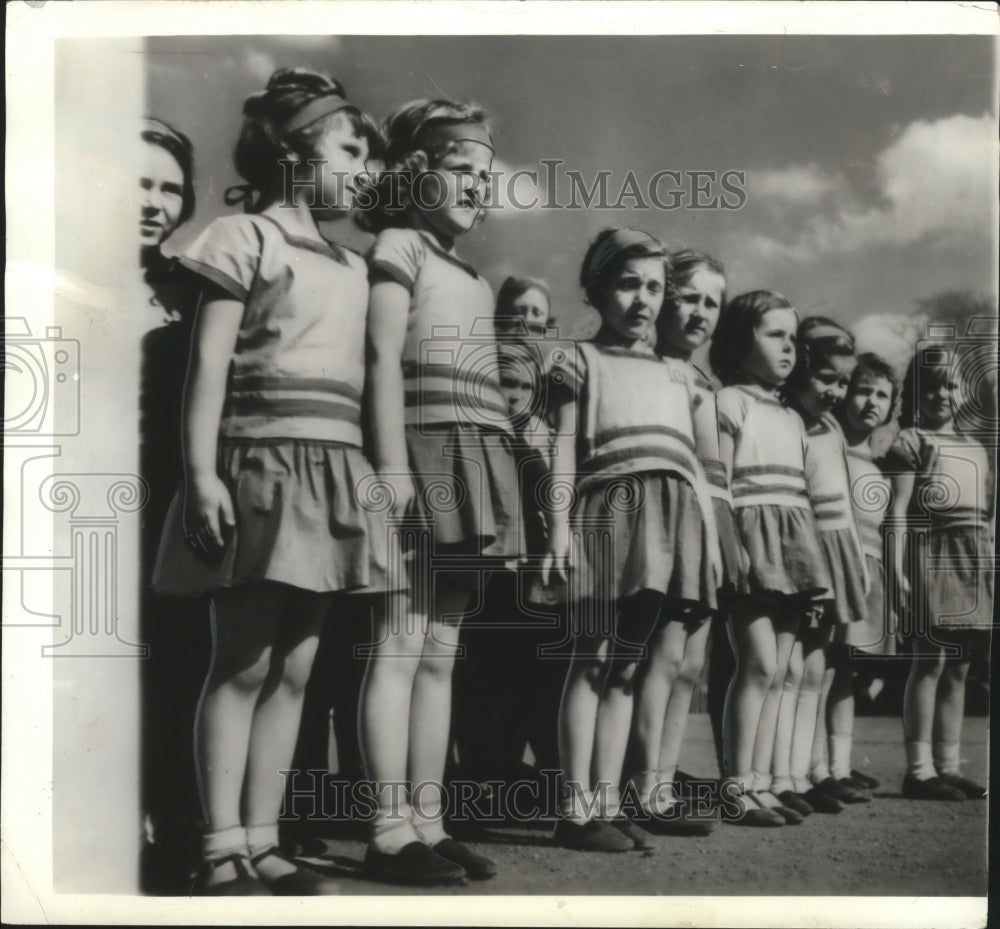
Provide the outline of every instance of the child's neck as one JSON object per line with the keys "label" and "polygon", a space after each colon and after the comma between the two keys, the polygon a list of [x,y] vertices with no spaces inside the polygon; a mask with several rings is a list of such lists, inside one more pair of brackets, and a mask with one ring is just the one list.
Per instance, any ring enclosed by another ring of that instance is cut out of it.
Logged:
{"label": "child's neck", "polygon": [[869,445],[874,430],[858,430],[853,428],[847,423],[846,420],[841,424],[846,443],[848,447],[855,448]]}
{"label": "child's neck", "polygon": [[327,240],[320,232],[317,221],[312,212],[304,202],[298,201],[292,206],[275,201],[262,211],[262,215],[266,215],[278,222],[289,234],[312,240],[322,244],[327,244]]}
{"label": "child's neck", "polygon": [[622,334],[603,322],[594,338],[595,342],[603,346],[629,349],[633,351],[653,353],[652,348],[642,339],[633,339]]}
{"label": "child's neck", "polygon": [[781,385],[769,384],[751,373],[744,373],[742,379],[736,383],[746,386],[754,387],[771,395],[777,397],[780,389]]}
{"label": "child's neck", "polygon": [[663,352],[663,356],[689,362],[692,356],[692,351],[680,349],[675,346],[667,344]]}
{"label": "child's neck", "polygon": [[454,247],[455,241],[455,237],[446,235],[442,233],[433,226],[422,212],[417,209],[414,213],[414,228],[427,233],[446,251],[451,251]]}

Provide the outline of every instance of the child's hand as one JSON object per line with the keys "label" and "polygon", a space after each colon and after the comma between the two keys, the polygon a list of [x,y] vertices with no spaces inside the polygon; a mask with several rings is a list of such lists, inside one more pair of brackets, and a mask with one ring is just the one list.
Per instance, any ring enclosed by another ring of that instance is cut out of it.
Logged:
{"label": "child's hand", "polygon": [[539,571],[539,581],[544,586],[549,586],[550,581],[564,583],[568,581],[569,543],[569,531],[568,526],[563,520],[557,520],[555,525],[551,527],[546,552]]}
{"label": "child's hand", "polygon": [[408,470],[383,471],[379,472],[379,477],[386,487],[392,501],[391,508],[392,515],[398,517],[404,515],[414,500],[416,493],[414,484],[411,474]]}
{"label": "child's hand", "polygon": [[224,548],[232,531],[236,525],[231,497],[225,485],[216,474],[208,478],[189,482],[185,486],[183,518],[183,527],[186,540],[195,550],[207,555],[216,554]]}

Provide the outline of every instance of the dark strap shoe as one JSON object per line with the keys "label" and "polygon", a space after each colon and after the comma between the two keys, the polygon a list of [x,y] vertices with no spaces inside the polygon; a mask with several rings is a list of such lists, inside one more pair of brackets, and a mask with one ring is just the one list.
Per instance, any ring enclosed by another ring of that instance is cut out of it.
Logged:
{"label": "dark strap shoe", "polygon": [[802,795],[804,800],[813,808],[814,812],[829,814],[838,814],[845,809],[844,804],[837,798],[819,789],[819,787],[815,786]]}
{"label": "dark strap shoe", "polygon": [[[199,869],[191,888],[191,896],[250,896],[255,895],[270,896],[271,892],[261,881],[252,868],[248,857],[241,853],[235,853],[219,859],[204,862]],[[209,879],[218,868],[226,864],[232,864],[235,874],[234,878],[209,884]]]}
{"label": "dark strap shoe", "polygon": [[266,858],[276,858],[292,866],[296,869],[273,879],[259,874],[261,881],[273,895],[286,896],[316,896],[337,894],[341,891],[339,883],[314,870],[300,864],[283,853],[276,847],[272,847],[250,859],[255,867]]}
{"label": "dark strap shoe", "polygon": [[815,811],[802,795],[790,789],[777,794],[777,798],[781,801],[782,805],[793,810],[803,817],[810,815]]}

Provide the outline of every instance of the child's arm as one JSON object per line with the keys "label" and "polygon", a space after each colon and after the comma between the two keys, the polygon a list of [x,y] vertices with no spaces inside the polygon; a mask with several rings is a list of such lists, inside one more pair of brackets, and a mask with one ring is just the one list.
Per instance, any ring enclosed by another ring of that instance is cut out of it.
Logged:
{"label": "child's arm", "polygon": [[193,546],[204,552],[223,547],[229,532],[235,525],[233,506],[228,490],[217,473],[218,432],[225,398],[228,372],[244,310],[243,304],[212,284],[203,292],[195,323],[184,395],[182,440],[185,484],[183,521],[185,534]]}
{"label": "child's arm", "polygon": [[[569,528],[569,508],[561,504],[565,496],[558,487],[552,486],[548,498],[549,505],[546,513],[548,529],[547,549],[539,572],[542,585],[548,586],[551,571],[555,579],[565,583],[568,578]],[[568,400],[555,409],[555,438],[554,447],[555,455],[552,465],[552,478],[575,484],[576,470],[577,407],[576,401]]]}
{"label": "child's arm", "polygon": [[893,548],[893,563],[892,568],[897,590],[904,599],[908,599],[910,595],[909,585],[905,570],[903,536],[905,531],[907,514],[915,483],[915,473],[896,470],[891,476],[892,496],[887,514],[889,522],[895,529],[896,536]]}
{"label": "child's arm", "polygon": [[374,465],[380,475],[390,486],[394,495],[393,511],[398,515],[405,511],[415,493],[409,465],[404,426],[404,387],[401,361],[411,297],[405,287],[393,280],[381,279],[371,283],[367,327],[366,389],[370,398],[368,405]]}

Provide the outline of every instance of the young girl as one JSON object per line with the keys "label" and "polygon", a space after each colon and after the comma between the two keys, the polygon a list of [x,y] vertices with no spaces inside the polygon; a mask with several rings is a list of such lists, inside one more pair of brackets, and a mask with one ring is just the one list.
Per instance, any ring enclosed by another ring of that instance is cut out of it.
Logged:
{"label": "young girl", "polygon": [[550,292],[546,284],[534,278],[510,276],[505,280],[498,291],[495,318],[498,338],[515,338],[536,337],[543,334],[548,326],[552,325]]}
{"label": "young girl", "polygon": [[[209,894],[320,894],[334,889],[329,880],[283,856],[278,847],[278,819],[299,726],[303,693],[332,591],[384,588],[387,554],[377,518],[358,507],[354,486],[372,472],[361,451],[360,401],[364,375],[364,326],[368,286],[362,258],[324,240],[316,222],[346,217],[355,180],[379,136],[373,123],[344,98],[342,85],[325,75],[303,70],[278,70],[263,91],[248,97],[234,159],[254,199],[253,213],[216,219],[191,247],[181,262],[202,278],[203,287],[190,358],[183,413],[184,493],[167,525],[155,575],[159,590],[179,594],[212,593],[213,653],[196,720],[196,755],[207,827],[197,890]],[[315,188],[287,190],[283,166],[320,159]]]}
{"label": "young girl", "polygon": [[828,709],[830,771],[836,780],[861,789],[878,787],[878,780],[851,767],[851,754],[853,738],[855,671],[858,652],[873,656],[894,656],[896,652],[895,614],[886,610],[884,595],[884,575],[882,525],[890,497],[889,483],[872,458],[871,441],[873,432],[891,419],[899,389],[893,369],[884,359],[872,352],[858,355],[845,400],[836,411],[846,440],[852,502],[869,580],[865,617],[861,622],[837,626],[829,657],[833,672]]}
{"label": "young girl", "polygon": [[[693,427],[699,457],[705,472],[718,532],[723,573],[720,599],[733,592],[745,576],[745,553],[740,550],[725,471],[720,457],[716,399],[712,380],[690,362],[691,355],[712,337],[725,299],[725,278],[722,263],[703,253],[687,250],[670,254],[675,291],[665,302],[656,324],[657,353],[690,370],[694,391]],[[701,676],[711,621],[704,615],[674,615],[655,632],[650,644],[649,659],[640,669],[635,731],[642,771],[639,776],[640,790],[648,790],[654,782],[660,784],[656,802],[663,813],[676,803],[673,785],[693,691]],[[706,832],[713,822],[677,816],[652,820],[648,828],[673,834]]]}
{"label": "young girl", "polygon": [[833,583],[833,600],[805,615],[794,644],[780,707],[772,773],[774,777],[773,792],[789,807],[806,816],[815,810],[839,812],[842,803],[866,802],[871,797],[831,776],[827,757],[825,712],[829,682],[826,655],[835,627],[856,625],[866,618],[867,580],[863,555],[850,501],[851,489],[843,437],[832,411],[844,398],[855,363],[854,337],[833,321],[820,316],[803,319],[797,334],[797,363],[785,387],[789,405],[801,415],[806,432],[806,479],[819,532],[819,539]]}
{"label": "young girl", "polygon": [[[366,220],[379,235],[369,254],[371,289],[368,328],[370,405],[375,466],[395,492],[395,515],[400,518],[412,503],[415,534],[423,538],[410,562],[413,591],[406,624],[382,623],[364,682],[360,715],[363,751],[368,776],[376,782],[377,808],[365,865],[374,876],[406,882],[439,883],[494,875],[494,863],[448,836],[444,827],[445,804],[442,785],[450,733],[452,678],[461,615],[482,597],[487,556],[498,564],[521,553],[521,533],[511,428],[499,386],[492,294],[488,283],[454,251],[455,240],[472,229],[482,209],[494,149],[482,109],[443,100],[420,100],[402,107],[386,121],[387,169],[373,189],[377,199]],[[458,556],[483,567],[464,572],[446,571],[448,559]],[[420,785],[420,796],[398,796],[399,786]]]}
{"label": "young girl", "polygon": [[[574,624],[574,650],[560,708],[560,754],[565,781],[555,839],[559,844],[585,850],[618,851],[650,847],[647,833],[620,813],[620,782],[632,715],[632,682],[643,647],[663,610],[670,618],[698,609],[702,615],[715,606],[718,556],[711,507],[694,443],[688,372],[660,360],[652,350],[652,334],[668,285],[669,262],[663,244],[642,231],[608,228],[590,243],[580,277],[589,303],[599,311],[603,324],[593,341],[580,344],[577,356],[553,367],[551,385],[557,425],[555,471],[575,479],[577,496],[571,520],[566,508],[551,507],[549,549],[543,571],[565,580],[568,564],[572,569],[570,593]],[[639,802],[644,814],[658,815],[656,772],[642,780]]]}
{"label": "young girl", "polygon": [[794,367],[797,313],[783,296],[769,291],[753,291],[726,303],[709,354],[711,366],[726,386],[718,394],[720,449],[729,479],[740,537],[749,557],[748,579],[731,604],[730,631],[737,657],[737,670],[726,698],[726,780],[723,785],[723,815],[727,820],[744,825],[775,826],[801,821],[800,814],[787,808],[769,791],[779,702],[800,616],[816,597],[826,595],[832,585],[819,544],[805,479],[805,437],[801,419],[778,399],[778,392]]}
{"label": "young girl", "polygon": [[954,419],[962,403],[962,371],[953,347],[918,345],[903,382],[900,430],[884,461],[894,487],[890,513],[892,527],[907,527],[902,543],[894,538],[892,565],[895,580],[910,627],[907,631],[913,659],[905,693],[903,717],[908,769],[901,788],[904,796],[917,799],[960,800],[985,796],[985,788],[961,776],[960,751],[965,685],[972,650],[989,649],[988,631],[992,623],[994,475],[989,451],[975,438],[955,431]]}

